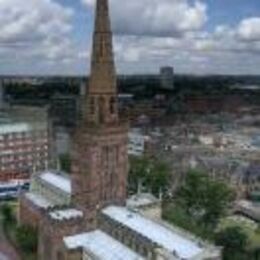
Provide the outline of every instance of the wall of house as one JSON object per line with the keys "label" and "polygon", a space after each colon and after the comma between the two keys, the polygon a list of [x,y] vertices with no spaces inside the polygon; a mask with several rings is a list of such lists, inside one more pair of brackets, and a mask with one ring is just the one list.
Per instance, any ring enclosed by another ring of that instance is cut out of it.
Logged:
{"label": "wall of house", "polygon": [[99,217],[99,228],[120,242],[133,250],[147,259],[156,259],[156,255],[154,250],[155,246],[153,242],[130,229],[116,222],[102,214]]}
{"label": "wall of house", "polygon": [[[65,259],[72,260],[78,260],[79,253],[73,254],[71,251],[71,254],[64,249],[63,238],[67,236],[71,236],[82,232],[82,230],[86,230],[85,221],[83,218],[76,218],[69,220],[61,220],[59,221],[51,219],[47,214],[45,214],[40,224],[39,234],[38,255],[38,260],[61,260]],[[72,257],[70,258],[63,258],[65,257]]]}
{"label": "wall of house", "polygon": [[18,217],[18,223],[21,225],[28,225],[33,227],[38,228],[40,219],[41,219],[43,212],[42,210],[34,205],[23,195],[19,198],[19,202]]}

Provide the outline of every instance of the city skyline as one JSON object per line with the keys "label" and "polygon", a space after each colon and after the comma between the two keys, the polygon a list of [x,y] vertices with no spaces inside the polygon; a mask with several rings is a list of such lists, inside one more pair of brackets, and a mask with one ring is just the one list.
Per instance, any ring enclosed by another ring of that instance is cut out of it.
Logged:
{"label": "city skyline", "polygon": [[[21,6],[22,0],[0,0],[0,107],[0,259],[75,260],[109,260],[220,260],[259,259],[260,187],[260,63],[260,19],[257,12],[260,6],[255,1],[231,0],[226,4],[210,0],[27,0]],[[241,74],[259,74],[253,78]],[[214,74],[225,74],[231,76],[211,76]]]}
{"label": "city skyline", "polygon": [[[165,65],[174,66],[177,73],[198,74],[260,74],[260,3],[255,0],[232,0],[227,3],[222,3],[210,0],[204,1],[170,0],[143,0],[127,2],[116,0],[111,1],[112,24],[114,35],[115,53],[118,73],[155,73],[159,71],[159,67]],[[40,3],[35,0],[28,0],[23,5],[19,5],[19,0],[0,0],[0,18],[2,26],[0,40],[0,74],[75,75],[84,75],[89,72],[89,55],[91,51],[92,23],[94,0],[78,0],[74,1],[62,0],[44,0]]]}

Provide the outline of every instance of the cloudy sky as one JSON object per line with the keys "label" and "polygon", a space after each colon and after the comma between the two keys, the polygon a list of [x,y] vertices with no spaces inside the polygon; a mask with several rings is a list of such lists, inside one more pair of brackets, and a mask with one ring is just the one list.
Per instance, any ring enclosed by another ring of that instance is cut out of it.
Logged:
{"label": "cloudy sky", "polygon": [[[260,74],[260,0],[110,0],[110,5],[114,35],[114,46],[118,72],[123,73],[156,73],[162,65],[173,65],[177,73],[212,74]],[[0,74],[86,74],[89,70],[89,53],[91,49],[91,36],[93,25],[93,10],[96,0],[0,0]]]}

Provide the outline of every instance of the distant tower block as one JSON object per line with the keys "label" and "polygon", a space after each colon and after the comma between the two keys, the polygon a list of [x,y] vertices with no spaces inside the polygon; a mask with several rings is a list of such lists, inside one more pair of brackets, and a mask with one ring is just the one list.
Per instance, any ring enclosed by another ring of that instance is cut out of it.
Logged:
{"label": "distant tower block", "polygon": [[83,81],[80,81],[79,86],[79,90],[80,104],[79,102],[80,109],[79,107],[80,111],[80,120],[83,119],[86,114],[85,113],[85,103],[87,92],[87,88],[86,84],[87,84],[85,80],[81,80]]}
{"label": "distant tower block", "polygon": [[2,81],[0,81],[0,108],[1,110],[4,106],[4,90]]}
{"label": "distant tower block", "polygon": [[86,82],[85,81],[81,81],[80,84],[80,96],[81,98],[85,98],[86,96],[87,91],[86,88]]}
{"label": "distant tower block", "polygon": [[169,67],[169,66],[167,67],[162,67],[160,71],[160,74],[161,88],[169,90],[173,90],[174,88],[174,71],[173,67]]}

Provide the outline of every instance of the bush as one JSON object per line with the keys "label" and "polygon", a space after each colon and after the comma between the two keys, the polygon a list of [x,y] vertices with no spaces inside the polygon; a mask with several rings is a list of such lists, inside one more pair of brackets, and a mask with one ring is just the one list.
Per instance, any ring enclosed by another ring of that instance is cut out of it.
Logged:
{"label": "bush", "polygon": [[3,217],[3,221],[5,225],[7,225],[13,222],[14,220],[12,209],[8,204],[3,204],[1,207],[1,213]]}
{"label": "bush", "polygon": [[209,240],[213,240],[213,235],[212,237],[213,232],[207,226],[202,224],[195,219],[189,215],[188,215],[186,211],[177,205],[172,204],[165,207],[164,206],[162,218],[176,226],[177,226],[194,234],[199,237]]}
{"label": "bush", "polygon": [[37,230],[29,226],[21,226],[17,228],[16,233],[16,240],[18,245],[22,250],[23,251],[27,253],[34,252],[37,250]]}
{"label": "bush", "polygon": [[246,259],[248,258],[243,258],[247,255],[246,250],[246,248],[248,244],[248,239],[247,235],[243,230],[242,228],[236,226],[234,227],[229,227],[223,230],[216,234],[216,244],[224,247],[223,256],[224,259],[229,260],[235,259],[237,260],[241,259]]}
{"label": "bush", "polygon": [[143,157],[130,157],[130,167],[128,183],[129,185],[129,193],[136,193],[138,190],[138,186],[141,181],[143,188],[150,191],[157,196],[161,193],[165,194],[168,189],[170,181],[170,169],[168,164],[155,158],[150,158],[145,156]]}
{"label": "bush", "polygon": [[202,172],[198,171],[190,171],[187,175],[184,183],[179,189],[177,193],[177,201],[180,206],[193,218],[200,222],[210,226],[215,227],[221,217],[225,216],[227,210],[229,205],[233,199],[233,195],[232,191],[226,184],[216,180],[211,179],[208,175]]}

